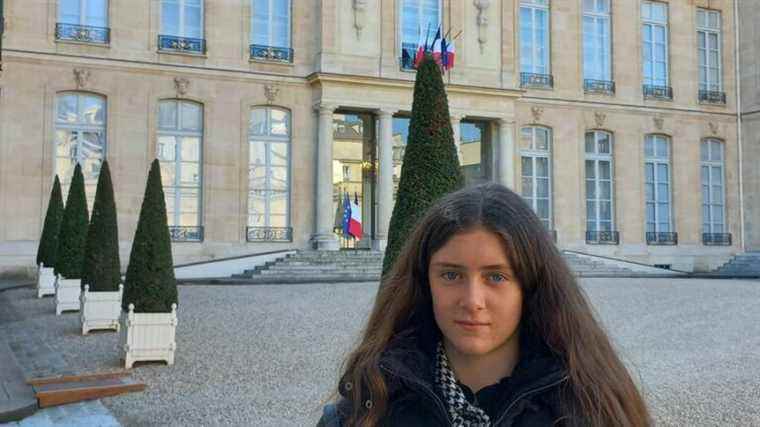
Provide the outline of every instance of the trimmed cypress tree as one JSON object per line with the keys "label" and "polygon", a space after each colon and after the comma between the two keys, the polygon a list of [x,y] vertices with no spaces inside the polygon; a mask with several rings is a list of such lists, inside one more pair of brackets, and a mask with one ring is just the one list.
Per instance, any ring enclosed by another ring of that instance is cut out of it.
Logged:
{"label": "trimmed cypress tree", "polygon": [[91,291],[117,291],[120,280],[120,265],[116,208],[109,165],[105,159],[101,166],[90,224],[88,230],[84,256],[84,262],[81,283],[83,290],[85,285],[89,285]]}
{"label": "trimmed cypress tree", "polygon": [[151,166],[126,274],[122,303],[123,309],[127,310],[130,303],[135,305],[135,312],[152,313],[160,313],[171,312],[171,305],[177,302],[178,297],[174,271],[164,194],[161,181],[159,160],[155,159]]}
{"label": "trimmed cypress tree", "polygon": [[67,198],[60,229],[55,268],[55,273],[61,275],[65,279],[80,279],[84,258],[84,247],[87,236],[88,222],[88,210],[81,166],[77,163],[73,175]]}
{"label": "trimmed cypress tree", "polygon": [[41,262],[44,267],[50,268],[55,266],[56,255],[59,238],[60,226],[62,221],[64,208],[60,183],[58,176],[56,174],[54,181],[47,210],[42,233],[38,248],[36,263],[38,266]]}
{"label": "trimmed cypress tree", "polygon": [[385,253],[382,271],[384,275],[390,270],[404,243],[408,238],[417,222],[431,205],[441,196],[461,188],[464,184],[464,178],[460,169],[452,130],[447,97],[439,67],[430,55],[426,55],[417,71],[409,133],[402,166],[397,196],[390,222],[388,234],[388,243]]}

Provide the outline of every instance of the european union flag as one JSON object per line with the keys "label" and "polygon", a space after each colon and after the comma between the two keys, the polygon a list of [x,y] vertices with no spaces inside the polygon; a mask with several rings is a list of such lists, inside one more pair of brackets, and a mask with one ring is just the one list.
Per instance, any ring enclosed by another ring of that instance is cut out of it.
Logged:
{"label": "european union flag", "polygon": [[349,225],[351,217],[351,202],[349,196],[347,192],[344,193],[343,210],[343,215],[342,224],[343,232],[344,236],[350,236],[349,229]]}

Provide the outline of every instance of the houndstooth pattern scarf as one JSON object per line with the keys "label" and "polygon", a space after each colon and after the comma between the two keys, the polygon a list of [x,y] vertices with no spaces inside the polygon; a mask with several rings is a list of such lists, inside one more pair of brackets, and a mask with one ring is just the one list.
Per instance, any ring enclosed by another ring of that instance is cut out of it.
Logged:
{"label": "houndstooth pattern scarf", "polygon": [[491,427],[491,422],[489,416],[480,408],[471,404],[466,398],[462,390],[457,383],[454,373],[450,368],[443,344],[439,341],[438,346],[436,360],[436,384],[442,392],[446,406],[449,412],[449,417],[454,427]]}

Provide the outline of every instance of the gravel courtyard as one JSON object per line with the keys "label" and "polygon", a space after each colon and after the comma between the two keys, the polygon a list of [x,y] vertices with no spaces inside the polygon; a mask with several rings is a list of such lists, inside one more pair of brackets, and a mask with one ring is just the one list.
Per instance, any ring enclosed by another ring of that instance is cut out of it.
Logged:
{"label": "gravel courtyard", "polygon": [[[282,286],[181,286],[176,363],[171,367],[151,363],[133,369],[133,377],[148,384],[145,391],[102,400],[124,426],[173,425],[205,425],[314,426],[321,412],[321,402],[336,383],[339,364],[355,339],[367,315],[377,289],[375,284],[319,284]],[[582,283],[595,308],[643,389],[658,425],[760,426],[760,281],[639,279],[585,279]],[[0,293],[0,304],[6,305],[0,335],[21,327],[38,335],[63,355],[70,369],[80,372],[119,370],[115,333],[95,333],[82,338],[76,313],[55,317],[52,298],[38,300],[30,287]]]}

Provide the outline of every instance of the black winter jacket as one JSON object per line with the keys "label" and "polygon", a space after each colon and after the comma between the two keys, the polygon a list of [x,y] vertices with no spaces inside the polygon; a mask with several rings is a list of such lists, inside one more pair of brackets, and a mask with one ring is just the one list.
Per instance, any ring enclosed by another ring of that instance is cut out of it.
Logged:
{"label": "black winter jacket", "polygon": [[[475,394],[479,398],[484,396],[489,400],[478,405],[488,413],[494,427],[519,426],[548,426],[564,424],[559,395],[561,388],[568,385],[566,371],[560,358],[552,354],[547,347],[535,339],[521,339],[521,357],[511,376],[502,380],[496,385],[489,386]],[[412,335],[395,339],[381,357],[380,368],[384,374],[389,393],[388,409],[382,425],[404,427],[447,426],[451,425],[443,399],[434,382],[435,369],[434,356],[437,339],[424,341]],[[347,427],[346,420],[351,412],[351,404],[344,394],[337,404],[326,405],[317,427]],[[472,393],[465,387],[465,394],[472,400]]]}

